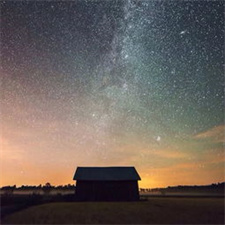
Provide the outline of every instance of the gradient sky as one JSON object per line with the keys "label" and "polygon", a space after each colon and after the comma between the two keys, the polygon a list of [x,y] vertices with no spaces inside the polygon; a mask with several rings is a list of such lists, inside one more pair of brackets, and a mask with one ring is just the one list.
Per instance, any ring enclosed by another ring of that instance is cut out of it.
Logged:
{"label": "gradient sky", "polygon": [[135,166],[142,179],[139,186],[148,188],[178,185],[206,184],[225,181],[224,124],[224,1],[160,1],[106,0],[79,1],[1,1],[1,96],[0,100],[1,112],[1,153],[0,162],[1,172],[0,185],[37,185],[49,182],[54,185],[73,183],[73,175],[77,166]]}

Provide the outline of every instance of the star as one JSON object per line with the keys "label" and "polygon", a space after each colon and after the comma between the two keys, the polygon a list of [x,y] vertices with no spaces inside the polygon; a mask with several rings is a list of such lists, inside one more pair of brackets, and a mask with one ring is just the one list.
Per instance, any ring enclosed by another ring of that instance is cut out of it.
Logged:
{"label": "star", "polygon": [[187,33],[187,30],[183,30],[178,34],[183,35]]}

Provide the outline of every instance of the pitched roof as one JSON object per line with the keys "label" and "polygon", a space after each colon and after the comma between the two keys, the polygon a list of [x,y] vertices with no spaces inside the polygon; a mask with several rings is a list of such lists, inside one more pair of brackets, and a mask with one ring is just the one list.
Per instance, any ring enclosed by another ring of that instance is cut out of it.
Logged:
{"label": "pitched roof", "polygon": [[113,181],[141,180],[141,179],[136,170],[134,167],[77,167],[76,171],[74,175],[73,180],[90,180]]}

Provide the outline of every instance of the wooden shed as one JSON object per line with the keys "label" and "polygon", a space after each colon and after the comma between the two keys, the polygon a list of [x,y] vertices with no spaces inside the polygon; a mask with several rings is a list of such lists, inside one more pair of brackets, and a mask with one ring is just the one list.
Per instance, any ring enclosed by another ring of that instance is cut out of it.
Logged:
{"label": "wooden shed", "polygon": [[139,200],[139,195],[138,180],[142,180],[134,167],[77,167],[73,180],[76,180],[76,199],[80,201],[135,201]]}

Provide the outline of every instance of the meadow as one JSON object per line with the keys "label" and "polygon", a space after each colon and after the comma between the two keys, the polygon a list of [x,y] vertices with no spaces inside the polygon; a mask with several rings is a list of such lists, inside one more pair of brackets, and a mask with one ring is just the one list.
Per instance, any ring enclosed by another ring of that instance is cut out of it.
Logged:
{"label": "meadow", "polygon": [[212,198],[190,197],[150,197],[146,200],[137,202],[57,202],[44,204],[30,207],[6,216],[5,216],[1,222],[3,224],[224,224],[224,198]]}

